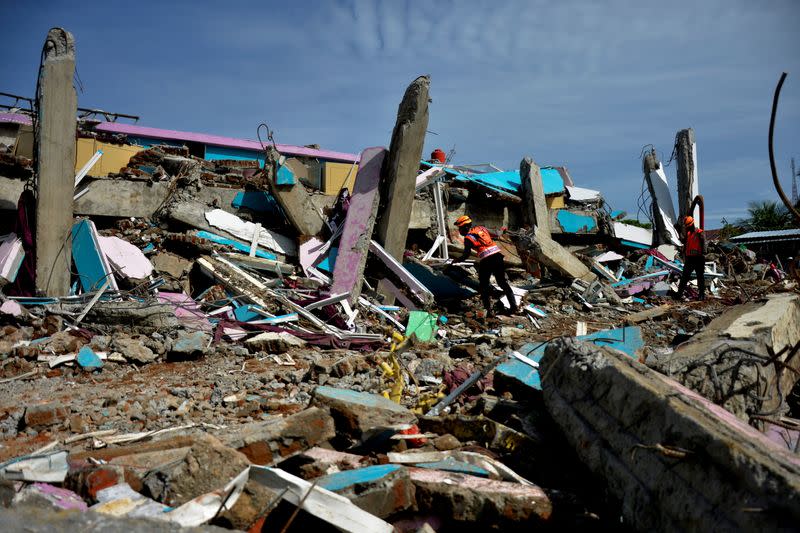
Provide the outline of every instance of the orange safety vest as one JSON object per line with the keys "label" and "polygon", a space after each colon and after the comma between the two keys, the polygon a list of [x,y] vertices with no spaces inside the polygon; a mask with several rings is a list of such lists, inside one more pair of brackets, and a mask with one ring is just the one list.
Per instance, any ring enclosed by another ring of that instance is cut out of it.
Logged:
{"label": "orange safety vest", "polygon": [[699,256],[703,255],[703,249],[701,237],[703,230],[698,229],[696,230],[687,232],[685,247],[685,254],[687,257],[692,256]]}
{"label": "orange safety vest", "polygon": [[496,244],[492,238],[487,228],[480,226],[476,226],[471,229],[464,238],[469,240],[476,252],[479,259],[481,259],[500,252],[500,248]]}

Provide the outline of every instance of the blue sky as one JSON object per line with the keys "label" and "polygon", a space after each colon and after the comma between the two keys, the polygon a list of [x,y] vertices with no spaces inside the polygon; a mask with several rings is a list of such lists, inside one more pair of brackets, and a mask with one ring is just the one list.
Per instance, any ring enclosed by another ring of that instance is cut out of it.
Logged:
{"label": "blue sky", "polygon": [[[408,83],[421,73],[432,76],[429,133],[424,151],[456,148],[455,163],[492,162],[504,168],[517,168],[522,157],[529,154],[540,164],[567,165],[578,185],[601,190],[611,205],[635,215],[642,181],[640,155],[643,146],[651,142],[667,161],[678,129],[694,127],[698,141],[700,186],[706,200],[707,227],[744,215],[748,201],[777,198],[770,179],[767,138],[772,93],[781,71],[787,70],[776,132],[776,155],[785,190],[790,194],[789,157],[800,157],[800,2],[746,0],[536,2],[407,1],[273,2],[138,1],[28,2],[0,0],[3,15],[0,24],[0,91],[32,96],[41,46],[50,26],[63,26],[76,37],[80,105],[142,116],[142,125],[250,138],[263,120],[275,130],[277,142],[320,145],[335,150],[357,152],[368,146],[388,145],[398,104]],[[666,168],[674,190],[675,163]]]}

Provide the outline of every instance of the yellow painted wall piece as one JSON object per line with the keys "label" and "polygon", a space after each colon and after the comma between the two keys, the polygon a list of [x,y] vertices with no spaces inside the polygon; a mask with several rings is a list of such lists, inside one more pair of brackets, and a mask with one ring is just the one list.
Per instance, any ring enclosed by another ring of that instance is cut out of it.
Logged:
{"label": "yellow painted wall piece", "polygon": [[90,171],[88,175],[97,176],[105,176],[111,173],[118,173],[120,169],[127,166],[132,156],[145,148],[129,145],[119,145],[101,142],[91,138],[78,138],[76,148],[76,159],[75,168],[76,172],[82,168],[91,157],[95,154],[97,150],[102,150],[103,154],[101,158]]}
{"label": "yellow painted wall piece", "polygon": [[565,207],[565,201],[563,195],[557,195],[555,196],[546,196],[546,202],[548,209],[559,209]]}
{"label": "yellow painted wall piece", "polygon": [[322,193],[329,195],[337,195],[342,188],[347,187],[352,194],[356,175],[358,170],[358,166],[351,163],[345,163],[325,162],[322,173]]}

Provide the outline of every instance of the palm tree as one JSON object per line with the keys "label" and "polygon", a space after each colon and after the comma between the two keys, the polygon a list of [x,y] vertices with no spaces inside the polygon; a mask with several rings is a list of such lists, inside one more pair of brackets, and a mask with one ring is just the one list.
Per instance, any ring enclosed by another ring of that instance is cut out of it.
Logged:
{"label": "palm tree", "polygon": [[743,227],[749,231],[766,231],[790,228],[792,220],[787,208],[779,202],[766,200],[759,202],[750,202],[748,208],[749,217],[738,221],[737,225]]}

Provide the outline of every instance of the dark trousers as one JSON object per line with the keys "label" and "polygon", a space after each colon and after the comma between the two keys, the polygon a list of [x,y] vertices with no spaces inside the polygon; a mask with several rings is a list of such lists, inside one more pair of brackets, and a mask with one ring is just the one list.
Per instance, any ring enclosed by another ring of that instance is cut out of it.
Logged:
{"label": "dark trousers", "polygon": [[512,310],[517,309],[515,297],[506,277],[504,259],[502,253],[496,253],[480,260],[479,264],[478,273],[482,303],[487,311],[491,311],[491,298],[492,288],[490,284],[490,276],[494,276],[496,282],[504,292],[508,299]]}
{"label": "dark trousers", "polygon": [[704,267],[705,260],[704,256],[688,256],[686,258],[679,285],[677,296],[679,299],[683,294],[687,284],[691,278],[693,272],[696,274],[698,281],[698,287],[699,299],[703,300],[705,296]]}

